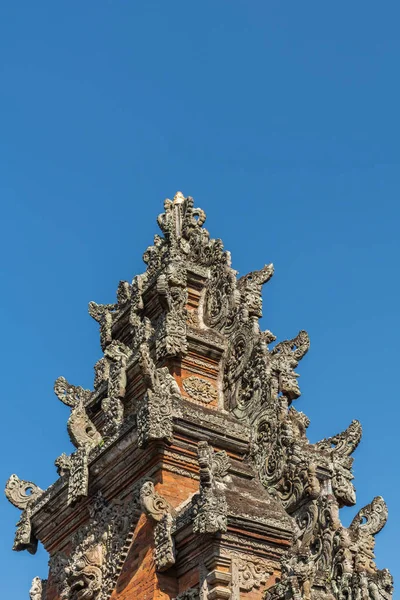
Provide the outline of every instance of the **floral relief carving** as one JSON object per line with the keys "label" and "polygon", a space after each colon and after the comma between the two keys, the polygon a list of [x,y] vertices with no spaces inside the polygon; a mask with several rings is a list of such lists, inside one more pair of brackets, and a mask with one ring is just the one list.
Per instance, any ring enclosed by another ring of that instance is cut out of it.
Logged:
{"label": "floral relief carving", "polygon": [[191,376],[183,379],[182,384],[185,391],[190,397],[194,399],[205,403],[209,403],[217,400],[218,396],[218,392],[214,386],[208,381],[195,376]]}

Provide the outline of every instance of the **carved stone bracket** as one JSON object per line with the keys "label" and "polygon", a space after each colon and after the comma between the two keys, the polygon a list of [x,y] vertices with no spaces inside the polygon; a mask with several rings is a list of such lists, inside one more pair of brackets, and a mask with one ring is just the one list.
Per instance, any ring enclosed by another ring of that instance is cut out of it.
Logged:
{"label": "carved stone bracket", "polygon": [[13,550],[17,551],[28,550],[29,553],[34,554],[36,553],[38,542],[32,529],[31,516],[31,505],[44,493],[41,489],[33,483],[28,481],[20,480],[17,475],[12,474],[6,484],[5,493],[8,500],[16,507],[23,511],[18,522],[14,540]]}
{"label": "carved stone bracket", "polygon": [[140,346],[139,362],[144,380],[146,384],[147,390],[139,405],[137,416],[138,436],[139,447],[143,447],[151,440],[164,439],[171,442],[173,429],[172,416],[173,398],[180,398],[180,390],[175,380],[170,374],[166,367],[160,368],[156,368],[151,356],[148,344],[145,343]]}
{"label": "carved stone bracket", "polygon": [[214,533],[219,531],[223,532],[227,530],[227,504],[225,494],[225,481],[227,480],[229,467],[229,461],[225,451],[216,452],[205,442],[199,442],[198,447],[198,458],[200,470],[200,490],[199,497],[194,507],[194,516],[193,531],[200,533]]}
{"label": "carved stone bracket", "polygon": [[154,533],[154,541],[155,545],[154,554],[154,558],[157,570],[161,572],[170,568],[175,562],[175,546],[172,534],[175,512],[169,503],[159,494],[155,490],[152,482],[148,481],[143,484],[140,493],[140,498],[142,507],[147,516],[156,522]]}

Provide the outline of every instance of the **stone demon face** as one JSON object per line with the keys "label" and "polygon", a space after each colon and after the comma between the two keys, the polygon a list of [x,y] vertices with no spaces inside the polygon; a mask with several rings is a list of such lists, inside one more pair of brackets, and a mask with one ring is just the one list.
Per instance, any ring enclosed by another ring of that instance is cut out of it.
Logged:
{"label": "stone demon face", "polygon": [[71,566],[66,569],[67,577],[70,590],[69,600],[93,600],[97,598],[101,589],[102,579],[102,571],[101,567],[102,559],[102,549],[100,545],[83,552],[78,555]]}

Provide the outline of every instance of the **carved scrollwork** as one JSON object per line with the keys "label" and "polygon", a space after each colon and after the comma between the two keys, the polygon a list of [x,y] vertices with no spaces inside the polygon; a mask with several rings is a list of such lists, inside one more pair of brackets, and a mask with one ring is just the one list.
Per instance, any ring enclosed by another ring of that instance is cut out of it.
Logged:
{"label": "carved scrollwork", "polygon": [[92,392],[79,386],[75,386],[68,383],[68,382],[65,378],[61,376],[55,382],[54,387],[54,391],[56,395],[63,403],[72,408],[73,408],[79,405],[82,405],[89,401],[92,395]]}
{"label": "carved scrollwork", "polygon": [[146,514],[156,521],[159,522],[167,512],[171,512],[171,506],[162,496],[155,491],[154,484],[150,481],[146,481],[143,485],[140,491],[140,499],[142,507]]}
{"label": "carved scrollwork", "polygon": [[8,480],[6,485],[5,492],[7,499],[16,507],[23,510],[40,496],[44,492],[35,484],[28,481],[20,480],[17,475],[13,474]]}

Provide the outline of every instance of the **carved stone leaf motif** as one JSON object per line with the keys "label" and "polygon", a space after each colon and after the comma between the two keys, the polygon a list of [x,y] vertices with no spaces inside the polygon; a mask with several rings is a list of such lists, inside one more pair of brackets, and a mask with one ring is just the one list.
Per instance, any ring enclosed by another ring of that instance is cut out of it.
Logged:
{"label": "carved stone leaf motif", "polygon": [[354,452],[361,440],[362,434],[362,426],[358,420],[354,420],[345,431],[326,439],[322,440],[314,445],[315,447],[322,450],[330,451],[339,456],[348,456]]}
{"label": "carved stone leaf motif", "polygon": [[68,383],[64,377],[59,377],[56,381],[54,385],[54,391],[57,396],[63,403],[72,408],[85,403],[91,399],[92,392],[79,386],[75,386]]}
{"label": "carved stone leaf motif", "polygon": [[6,484],[5,493],[8,500],[16,507],[20,509],[24,509],[31,503],[39,497],[44,492],[38,486],[33,483],[28,481],[20,480],[17,475],[12,474]]}
{"label": "carved stone leaf motif", "polygon": [[191,376],[186,378],[182,380],[183,387],[187,394],[194,399],[205,403],[209,403],[216,400],[218,396],[218,392],[211,383],[205,380],[195,376]]}

